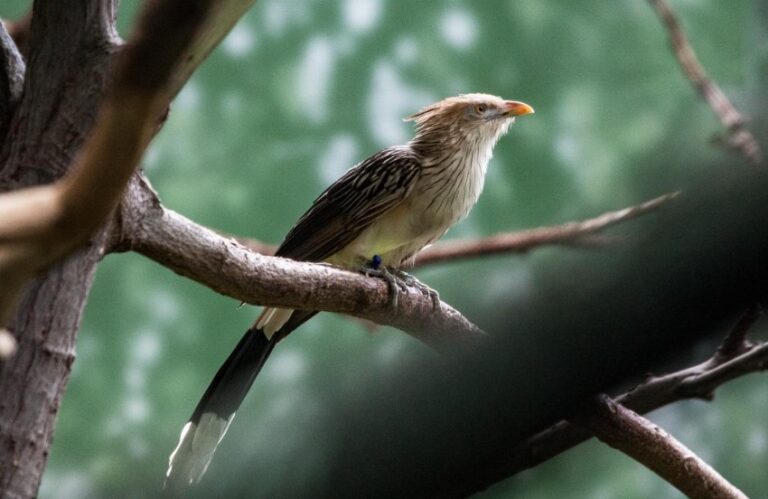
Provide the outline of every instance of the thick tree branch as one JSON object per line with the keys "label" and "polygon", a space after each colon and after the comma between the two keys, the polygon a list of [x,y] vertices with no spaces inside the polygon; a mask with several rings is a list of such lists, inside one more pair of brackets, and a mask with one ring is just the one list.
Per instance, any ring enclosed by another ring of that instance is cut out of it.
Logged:
{"label": "thick tree branch", "polygon": [[[599,235],[601,231],[618,224],[641,216],[656,210],[664,204],[677,196],[680,192],[672,192],[639,204],[618,210],[604,213],[594,218],[546,227],[542,227],[494,235],[489,237],[470,240],[458,240],[441,242],[427,248],[416,255],[413,268],[464,259],[506,253],[523,253],[542,246],[553,245],[592,246],[603,246],[614,241],[611,237]],[[257,253],[268,255],[274,254],[276,247],[250,238],[235,238],[241,243]]]}
{"label": "thick tree branch", "polygon": [[682,28],[674,12],[666,0],[648,0],[663,23],[668,32],[674,53],[685,75],[700,95],[704,99],[727,130],[727,137],[723,141],[726,146],[739,152],[751,163],[755,165],[760,165],[764,159],[760,146],[750,131],[746,127],[747,120],[735,107],[720,88],[708,75],[699,61]]}
{"label": "thick tree branch", "polygon": [[[733,351],[728,355],[723,354],[722,346],[710,359],[694,366],[664,375],[651,377],[630,391],[617,397],[616,402],[640,414],[647,413],[666,405],[682,400],[691,399],[712,400],[717,387],[733,379],[752,373],[768,370],[768,342],[759,342],[752,344],[742,344],[742,348]],[[506,470],[511,475],[535,466],[591,438],[592,434],[579,427],[563,421],[539,433],[511,451],[506,462]],[[734,331],[744,331],[744,318],[742,318],[728,335],[723,345],[727,344]]]}
{"label": "thick tree branch", "polygon": [[119,230],[120,248],[133,250],[148,257],[165,266],[218,292],[248,303],[299,309],[321,310],[348,314],[395,327],[434,347],[439,347],[482,336],[482,332],[453,308],[443,302],[439,310],[434,309],[431,297],[416,290],[400,293],[396,309],[390,305],[388,287],[383,281],[326,265],[301,262],[256,254],[232,239],[224,237],[162,206],[146,180],[138,178],[132,182],[121,206]]}
{"label": "thick tree branch", "polygon": [[621,451],[647,467],[689,497],[704,499],[734,499],[747,497],[689,449],[659,427],[636,413],[617,403],[606,395],[599,395],[590,401],[587,408],[579,413],[574,419],[576,423],[588,429],[605,443]]}
{"label": "thick tree branch", "polygon": [[150,3],[139,22],[133,39],[118,59],[113,84],[102,106],[93,131],[80,152],[69,174],[54,184],[16,191],[0,196],[0,280],[7,284],[0,291],[0,325],[6,322],[22,283],[85,241],[115,207],[155,128],[155,120],[167,101],[167,85],[176,62],[205,19],[210,1],[168,1]]}

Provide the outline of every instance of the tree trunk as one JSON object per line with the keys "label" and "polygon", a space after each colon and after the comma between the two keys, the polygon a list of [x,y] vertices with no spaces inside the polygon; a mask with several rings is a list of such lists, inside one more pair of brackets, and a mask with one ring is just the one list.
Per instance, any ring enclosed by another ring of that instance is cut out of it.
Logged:
{"label": "tree trunk", "polygon": [[[53,181],[65,173],[93,123],[106,86],[112,55],[119,44],[114,29],[116,0],[35,0],[33,8],[30,48],[23,95],[15,109],[0,150],[0,192]],[[0,496],[11,498],[36,496],[51,441],[56,417],[74,358],[76,336],[97,263],[102,255],[105,237],[103,231],[91,239],[89,244],[38,278],[25,293],[8,328],[19,342],[18,353],[0,367]]]}

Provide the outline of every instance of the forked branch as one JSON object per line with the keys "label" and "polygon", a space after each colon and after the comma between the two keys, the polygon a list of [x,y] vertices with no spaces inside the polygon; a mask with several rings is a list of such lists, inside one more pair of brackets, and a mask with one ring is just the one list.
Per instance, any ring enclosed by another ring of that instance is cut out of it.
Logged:
{"label": "forked branch", "polygon": [[[768,370],[768,341],[751,343],[745,342],[737,349],[725,355],[722,347],[709,359],[699,364],[664,375],[650,377],[632,390],[615,398],[615,402],[643,415],[664,406],[681,400],[692,399],[712,400],[716,389],[730,380],[752,373]],[[535,466],[591,438],[592,434],[579,426],[563,421],[539,433],[511,451],[507,460],[505,469],[511,475]],[[733,337],[735,331],[743,330],[744,318],[750,314],[749,310],[729,333],[727,338]],[[731,340],[725,339],[724,345]]]}

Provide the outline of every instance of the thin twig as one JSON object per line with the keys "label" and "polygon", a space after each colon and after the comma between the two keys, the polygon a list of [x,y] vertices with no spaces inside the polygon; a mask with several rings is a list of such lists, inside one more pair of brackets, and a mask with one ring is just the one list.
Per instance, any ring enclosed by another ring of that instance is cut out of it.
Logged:
{"label": "thin twig", "polygon": [[[522,253],[541,246],[550,245],[578,245],[587,238],[609,227],[643,215],[653,211],[677,196],[680,192],[672,192],[639,204],[618,210],[604,213],[596,217],[581,221],[576,221],[548,227],[542,227],[467,241],[448,241],[426,249],[416,256],[415,266],[422,266],[471,257],[484,256],[502,253]],[[586,239],[587,245],[591,241]]]}
{"label": "thin twig", "polygon": [[739,112],[720,88],[708,75],[699,61],[682,28],[674,12],[666,0],[648,0],[662,21],[668,32],[674,53],[685,75],[700,95],[714,112],[727,131],[727,138],[722,142],[730,148],[739,152],[753,165],[760,165],[763,160],[761,148],[751,132],[747,129],[745,117]]}
{"label": "thin twig", "polygon": [[675,438],[645,418],[617,403],[606,395],[599,395],[589,402],[591,403],[573,419],[576,423],[588,429],[603,442],[621,451],[653,471],[669,483],[688,496],[694,498],[719,498],[728,499],[742,498],[746,499],[746,495],[730,483],[715,470]]}

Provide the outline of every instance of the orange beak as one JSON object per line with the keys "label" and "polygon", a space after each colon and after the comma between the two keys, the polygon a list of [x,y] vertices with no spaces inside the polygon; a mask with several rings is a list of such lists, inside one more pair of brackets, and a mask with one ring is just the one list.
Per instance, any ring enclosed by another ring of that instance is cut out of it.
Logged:
{"label": "orange beak", "polygon": [[505,114],[512,116],[520,116],[528,114],[532,114],[536,111],[529,105],[525,103],[518,101],[511,101],[511,100],[504,103]]}

